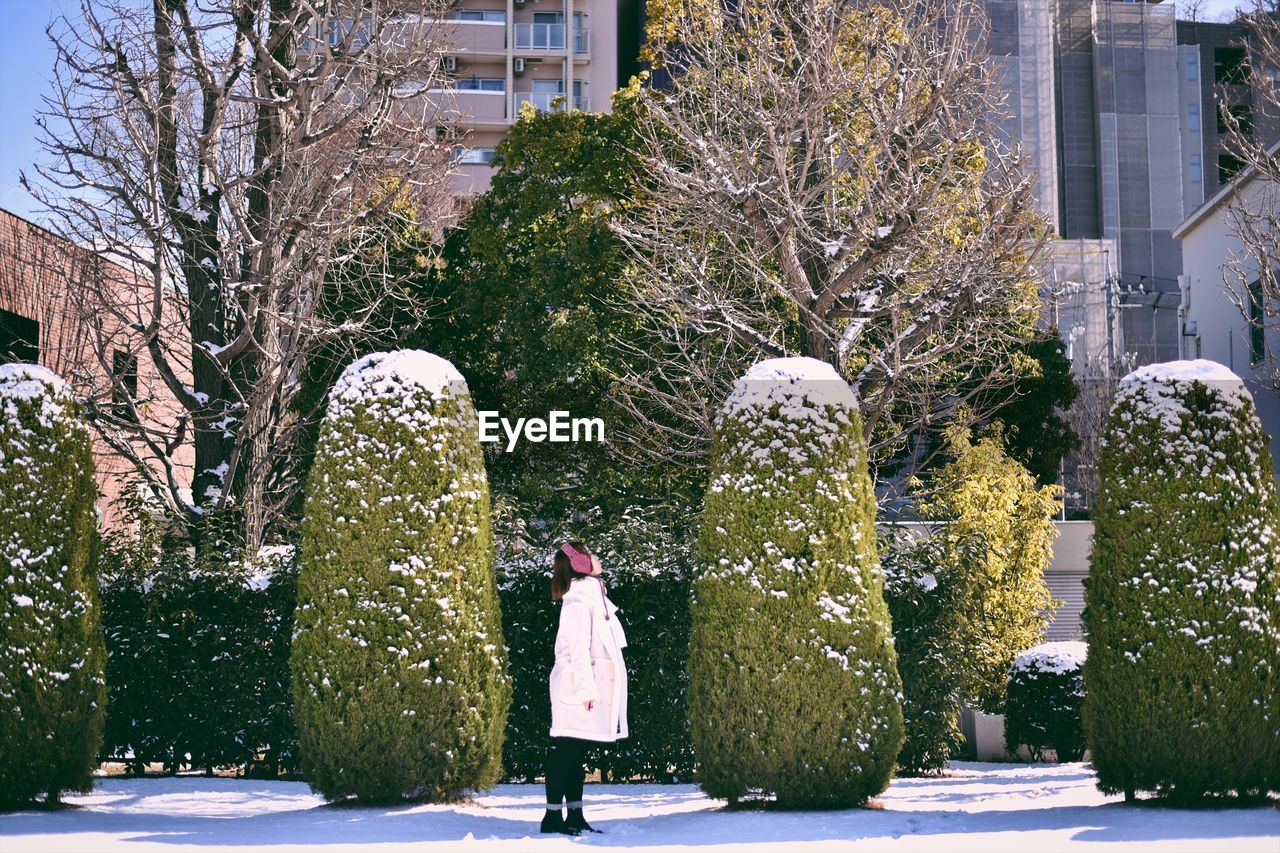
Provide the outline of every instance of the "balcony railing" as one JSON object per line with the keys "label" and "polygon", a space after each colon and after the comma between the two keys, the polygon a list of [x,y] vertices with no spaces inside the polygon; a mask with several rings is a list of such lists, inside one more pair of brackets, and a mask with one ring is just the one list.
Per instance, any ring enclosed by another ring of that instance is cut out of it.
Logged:
{"label": "balcony railing", "polygon": [[515,28],[515,49],[520,50],[564,50],[566,43],[566,25],[562,23],[551,24],[545,23],[516,23]]}
{"label": "balcony railing", "polygon": [[538,110],[543,112],[562,111],[568,109],[571,103],[573,109],[581,111],[589,111],[589,99],[584,96],[577,96],[569,97],[565,93],[551,92],[516,92],[515,97],[515,114],[517,114],[525,102],[529,102]]}
{"label": "balcony railing", "polygon": [[589,30],[585,28],[575,28],[574,33],[574,50],[575,54],[590,54],[590,45]]}

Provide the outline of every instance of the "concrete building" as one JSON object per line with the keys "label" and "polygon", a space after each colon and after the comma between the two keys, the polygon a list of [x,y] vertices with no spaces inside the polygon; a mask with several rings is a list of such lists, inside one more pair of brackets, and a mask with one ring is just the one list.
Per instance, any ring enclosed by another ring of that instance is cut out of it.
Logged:
{"label": "concrete building", "polygon": [[1002,125],[1005,141],[1020,143],[1029,167],[1034,173],[1038,184],[1037,194],[1043,214],[1056,225],[1059,215],[1059,177],[1055,107],[1054,30],[1054,0],[985,0],[985,8],[990,21],[989,52],[999,67],[1001,84],[1006,93],[1006,106],[1009,116]]}
{"label": "concrete building", "polygon": [[1141,363],[1171,359],[1176,355],[1177,276],[1181,273],[1181,256],[1171,232],[1184,213],[1175,9],[1172,4],[1101,2],[1094,0],[1058,0],[1058,104],[1062,211],[1059,223],[1063,238],[1108,239],[1116,245],[1115,272],[1124,301],[1144,309],[1121,312],[1125,347]]}
{"label": "concrete building", "polygon": [[[1108,279],[1089,278],[1095,288],[1110,287],[1110,298],[1077,292],[1077,302],[1099,305],[1111,313],[1114,355],[1140,364],[1178,357],[1178,277],[1182,272],[1182,256],[1171,230],[1223,184],[1238,167],[1224,149],[1219,93],[1224,92],[1226,109],[1248,122],[1253,120],[1244,27],[1237,24],[1178,22],[1174,3],[1097,0],[983,0],[991,23],[990,51],[1001,67],[1010,118],[1003,127],[1007,137],[1020,142],[1029,167],[1036,171],[1042,208],[1062,239],[1048,252],[1048,278],[1057,283],[1072,275],[1073,257],[1106,257]],[[1275,138],[1277,129],[1255,122],[1263,139]],[[1098,263],[1090,260],[1075,272],[1097,272]],[[1095,316],[1083,322],[1096,329],[1103,321]]]}
{"label": "concrete building", "polygon": [[[1272,366],[1267,363],[1266,354],[1280,352],[1280,328],[1261,328],[1265,307],[1258,286],[1258,260],[1245,250],[1233,227],[1233,210],[1238,206],[1251,211],[1280,210],[1280,186],[1257,177],[1251,170],[1239,174],[1175,228],[1174,235],[1182,244],[1185,268],[1181,281],[1182,334],[1180,340],[1182,358],[1205,358],[1224,364],[1242,378],[1252,395],[1266,432],[1272,437],[1271,451],[1278,475],[1280,472],[1280,396],[1273,382]],[[1271,157],[1280,157],[1280,142],[1268,149]],[[1255,321],[1246,323],[1244,304]],[[1273,258],[1272,263],[1280,269],[1280,258]]]}
{"label": "concrete building", "polygon": [[[1246,28],[1239,24],[1227,23],[1179,21],[1177,27],[1179,57],[1181,106],[1183,111],[1184,157],[1188,179],[1184,184],[1186,214],[1218,192],[1239,169],[1239,163],[1226,151],[1224,109],[1250,124],[1254,123],[1253,90],[1250,84]],[[1277,131],[1263,120],[1257,129],[1263,138],[1274,138]],[[1225,97],[1221,104],[1219,93]]]}
{"label": "concrete building", "polygon": [[459,160],[462,171],[457,186],[460,195],[486,191],[493,170],[488,166],[498,143],[503,139],[526,103],[539,110],[574,109],[607,113],[611,95],[619,85],[618,0],[459,0],[448,25],[449,55],[443,60],[453,76],[452,88],[444,93],[456,107],[460,129]]}

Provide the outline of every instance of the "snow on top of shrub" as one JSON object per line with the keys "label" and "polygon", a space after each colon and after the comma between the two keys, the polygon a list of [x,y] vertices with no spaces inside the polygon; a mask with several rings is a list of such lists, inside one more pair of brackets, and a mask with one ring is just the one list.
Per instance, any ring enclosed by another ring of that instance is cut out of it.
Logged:
{"label": "snow on top of shrub", "polygon": [[1040,644],[1018,655],[1012,665],[1012,672],[1033,672],[1062,674],[1080,670],[1085,662],[1087,651],[1087,644],[1082,641],[1061,641]]}
{"label": "snow on top of shrub", "polygon": [[13,397],[29,400],[41,395],[62,393],[66,390],[66,382],[48,369],[40,365],[20,363],[0,364],[0,396]]}
{"label": "snow on top of shrub", "polygon": [[776,402],[782,405],[784,415],[803,415],[804,411],[818,406],[857,409],[857,401],[849,385],[830,364],[808,357],[768,359],[755,364],[735,384],[724,406],[724,413],[734,413],[747,408],[768,408]]}
{"label": "snow on top of shrub", "polygon": [[70,399],[70,391],[66,382],[50,370],[40,365],[20,363],[0,365],[0,406],[7,417],[14,418],[17,412],[16,406],[19,402],[38,403],[37,417],[43,427],[50,428],[65,412],[65,408],[58,399]]}
{"label": "snow on top of shrub", "polygon": [[1150,364],[1132,371],[1120,381],[1116,402],[1134,398],[1134,403],[1158,416],[1166,428],[1175,431],[1181,429],[1181,416],[1187,410],[1183,397],[1196,382],[1217,392],[1218,398],[1229,407],[1236,408],[1252,400],[1240,377],[1225,366],[1211,360],[1199,359]]}
{"label": "snow on top of shrub", "polygon": [[331,393],[327,413],[330,418],[336,417],[359,404],[368,404],[378,399],[396,398],[405,399],[420,389],[432,396],[440,396],[452,385],[454,391],[466,391],[465,379],[451,362],[432,353],[421,350],[400,350],[392,352],[376,352],[361,358],[346,368],[337,381]]}

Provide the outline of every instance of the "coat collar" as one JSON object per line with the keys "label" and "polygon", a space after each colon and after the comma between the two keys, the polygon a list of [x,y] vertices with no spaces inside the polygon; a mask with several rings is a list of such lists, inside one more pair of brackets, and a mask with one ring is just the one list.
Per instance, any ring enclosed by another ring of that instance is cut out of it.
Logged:
{"label": "coat collar", "polygon": [[567,600],[571,598],[585,602],[594,607],[600,603],[604,603],[610,616],[618,610],[617,606],[602,593],[603,582],[601,578],[593,576],[583,576],[573,580],[565,594],[562,600]]}

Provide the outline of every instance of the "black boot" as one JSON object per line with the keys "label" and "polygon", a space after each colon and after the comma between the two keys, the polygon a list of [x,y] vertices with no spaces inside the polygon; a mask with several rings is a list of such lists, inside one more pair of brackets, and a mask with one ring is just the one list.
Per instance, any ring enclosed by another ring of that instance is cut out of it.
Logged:
{"label": "black boot", "polygon": [[581,833],[589,832],[592,833],[602,833],[601,830],[593,828],[586,820],[584,816],[581,802],[569,804],[568,813],[568,817],[565,821],[565,825]]}
{"label": "black boot", "polygon": [[582,830],[569,826],[566,822],[561,811],[557,808],[553,810],[548,808],[543,817],[540,828],[540,833],[555,833],[575,836],[580,834]]}

